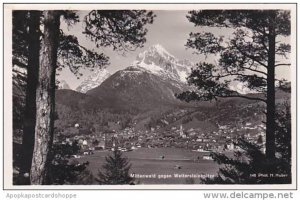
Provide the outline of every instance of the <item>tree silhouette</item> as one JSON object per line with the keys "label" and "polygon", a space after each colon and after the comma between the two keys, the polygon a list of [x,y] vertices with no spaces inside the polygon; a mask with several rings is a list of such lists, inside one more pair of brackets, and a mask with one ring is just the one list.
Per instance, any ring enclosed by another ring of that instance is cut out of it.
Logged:
{"label": "tree silhouette", "polygon": [[[87,162],[81,164],[75,160],[70,160],[70,156],[78,154],[80,150],[80,146],[79,146],[77,141],[75,141],[71,144],[67,143],[68,144],[54,144],[52,149],[50,153],[51,161],[49,165],[49,172],[46,179],[47,184],[61,185],[68,184],[90,184],[93,182],[88,180],[92,174],[85,168],[90,164]],[[86,179],[82,176],[87,176]],[[81,181],[85,179],[82,183]]]}
{"label": "tree silhouette", "polygon": [[[202,100],[206,101],[220,98],[233,97],[237,97],[264,102],[266,106],[266,155],[270,162],[275,158],[275,84],[275,68],[279,66],[289,66],[291,63],[286,63],[279,59],[279,57],[287,58],[291,48],[289,44],[284,43],[280,38],[285,37],[290,35],[290,11],[286,10],[200,10],[196,11],[190,11],[186,18],[196,26],[201,26],[234,29],[232,36],[227,40],[222,36],[217,36],[209,32],[191,33],[186,45],[188,47],[196,50],[197,53],[207,55],[214,54],[220,57],[217,65],[203,62],[198,64],[196,68],[192,70],[191,74],[188,78],[188,83],[195,86],[196,90],[187,91],[177,95],[180,99],[188,101],[197,100]],[[264,95],[244,95],[230,89],[229,84],[233,81],[242,82],[245,87],[255,92],[261,93]]]}
{"label": "tree silhouette", "polygon": [[141,48],[146,41],[145,35],[146,35],[148,30],[145,27],[146,24],[152,24],[155,16],[152,11],[140,10],[92,10],[85,18],[85,30],[83,33],[87,35],[91,40],[95,42],[97,46],[112,47],[114,50],[123,51],[135,50],[137,48]]}
{"label": "tree silhouette", "polygon": [[[275,134],[276,147],[275,151],[277,155],[273,162],[270,162],[261,149],[261,145],[249,142],[240,138],[236,144],[241,149],[234,153],[234,157],[230,157],[220,153],[212,153],[213,160],[222,166],[219,170],[217,176],[213,178],[205,178],[201,181],[206,184],[291,184],[291,125],[290,106],[285,105],[285,109],[276,113],[276,136]],[[284,176],[275,176],[279,174]]]}
{"label": "tree silhouette", "polygon": [[[14,87],[13,91],[14,103],[14,113],[13,117],[14,121],[14,127],[21,129],[23,129],[22,150],[20,169],[21,175],[30,171],[34,143],[34,139],[36,116],[36,91],[38,83],[39,69],[40,44],[43,34],[40,28],[44,16],[41,11],[31,11],[26,10],[22,11],[13,11],[12,15],[13,17],[13,57],[12,62],[14,66],[13,71],[13,83]],[[92,69],[97,67],[100,68],[108,64],[108,57],[103,54],[89,50],[79,44],[77,38],[71,35],[65,35],[62,30],[60,30],[59,39],[57,67],[57,71],[67,67],[78,77],[80,77],[79,69],[86,68]],[[78,22],[78,17],[74,11],[61,11],[64,21],[70,26]]]}
{"label": "tree silhouette", "polygon": [[[36,116],[35,117],[36,107],[36,90],[38,81],[39,65],[40,34],[39,30],[40,22],[40,11],[13,11],[13,57],[12,61],[14,66],[15,65],[26,70],[26,73],[20,73],[19,70],[15,70],[13,80],[14,86],[19,89],[18,94],[24,94],[25,100],[19,98],[19,101],[24,101],[25,106],[24,113],[22,113],[24,120],[22,120],[23,124],[23,133],[20,170],[21,174],[30,172],[31,161],[34,143],[34,132]],[[22,106],[15,108],[22,110]]]}
{"label": "tree silhouette", "polygon": [[129,184],[133,184],[134,179],[130,176],[129,171],[131,167],[129,163],[127,158],[122,157],[122,152],[116,149],[115,149],[112,154],[113,155],[110,155],[105,158],[106,162],[102,167],[103,168],[102,170],[104,171],[99,170],[98,174],[98,178],[96,180],[99,184],[106,185],[118,185]]}
{"label": "tree silhouette", "polygon": [[[71,12],[53,10],[49,11],[48,10],[43,12],[43,38],[41,44],[41,48],[38,83],[37,91],[36,106],[35,142],[30,177],[31,184],[46,184],[46,180],[47,170],[49,167],[50,158],[49,153],[51,149],[53,141],[54,120],[55,102],[55,79],[57,67],[57,61],[60,33],[60,20],[61,16],[67,18],[75,15]],[[99,45],[108,46],[112,46],[114,50],[128,50],[140,47],[146,41],[145,36],[148,30],[143,27],[148,23],[152,23],[154,16],[152,12],[144,11],[121,11],[91,11],[85,19],[86,25],[85,33]],[[102,23],[102,20],[109,22],[107,23]],[[95,18],[89,16],[95,16]]]}
{"label": "tree silhouette", "polygon": [[36,116],[35,135],[35,139],[30,178],[31,184],[39,185],[46,184],[46,179],[49,167],[51,161],[50,156],[53,140],[54,123],[55,101],[55,78],[57,63],[57,54],[59,42],[60,13],[59,11],[44,11],[43,14],[44,17],[43,22],[44,27],[43,38],[41,45],[41,53],[39,61],[39,70],[38,85],[36,93]]}
{"label": "tree silhouette", "polygon": [[286,174],[288,174],[289,181],[291,181],[291,160],[292,156],[291,151],[291,113],[290,104],[286,101],[283,105],[283,109],[279,111],[276,112],[276,120],[275,133],[276,151],[278,155],[278,157],[281,161],[279,164],[279,169],[280,169],[279,173]]}

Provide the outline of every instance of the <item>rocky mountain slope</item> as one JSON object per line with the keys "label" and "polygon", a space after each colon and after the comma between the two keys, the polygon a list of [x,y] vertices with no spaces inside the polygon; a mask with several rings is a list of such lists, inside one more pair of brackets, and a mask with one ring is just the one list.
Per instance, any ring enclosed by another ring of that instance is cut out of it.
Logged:
{"label": "rocky mountain slope", "polygon": [[[129,66],[111,75],[106,71],[102,71],[94,74],[84,82],[77,92],[69,90],[58,91],[56,97],[60,115],[62,120],[66,118],[78,122],[85,124],[99,124],[105,126],[109,122],[121,123],[125,128],[128,123],[135,127],[138,130],[158,126],[168,128],[182,124],[187,128],[196,127],[201,127],[204,131],[215,129],[217,123],[222,124],[229,124],[238,122],[242,119],[254,123],[261,123],[264,116],[265,105],[259,102],[249,100],[240,98],[227,98],[221,99],[217,102],[204,102],[188,103],[180,101],[175,97],[176,92],[177,94],[190,89],[186,82],[186,78],[194,64],[186,60],[182,61],[177,59],[169,53],[160,45],[154,45],[144,52],[139,54],[134,62]],[[290,101],[290,94],[276,89],[276,103],[282,103],[285,101]],[[256,97],[263,97],[263,94],[258,94],[248,93],[241,84],[237,84],[233,89],[245,95]],[[84,94],[79,92],[87,92]]]}
{"label": "rocky mountain slope", "polygon": [[193,63],[187,60],[179,60],[172,55],[165,49],[159,44],[155,44],[157,45],[152,46],[147,50],[142,53],[139,54],[136,59],[133,63],[134,66],[137,66],[145,69],[149,71],[154,74],[166,79],[171,79],[185,83],[186,83],[186,79],[194,65]]}
{"label": "rocky mountain slope", "polygon": [[96,71],[85,79],[83,81],[76,89],[76,91],[83,93],[86,93],[87,91],[92,89],[98,86],[104,81],[111,75],[106,69],[101,69]]}
{"label": "rocky mountain slope", "polygon": [[176,99],[175,94],[187,90],[189,86],[186,83],[186,78],[190,69],[193,65],[187,61],[180,61],[170,54],[160,45],[154,45],[144,52],[138,55],[136,61],[134,61],[132,65],[124,69],[117,72],[108,78],[99,86],[88,91],[87,94],[99,98],[106,106],[123,110],[146,110],[160,107],[176,105],[185,103]]}

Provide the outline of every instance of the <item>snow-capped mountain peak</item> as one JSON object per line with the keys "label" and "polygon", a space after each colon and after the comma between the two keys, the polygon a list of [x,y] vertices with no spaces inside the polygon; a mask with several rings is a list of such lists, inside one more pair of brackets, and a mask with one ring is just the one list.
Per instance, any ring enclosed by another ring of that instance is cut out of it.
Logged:
{"label": "snow-capped mountain peak", "polygon": [[156,52],[157,53],[161,55],[162,56],[164,56],[168,58],[170,57],[174,59],[176,58],[168,52],[163,46],[159,44],[154,44],[156,45],[151,46],[149,50],[150,51]]}
{"label": "snow-capped mountain peak", "polygon": [[136,59],[133,63],[132,65],[134,66],[138,66],[147,70],[154,74],[159,75],[166,78],[169,78],[177,80],[181,82],[186,82],[186,77],[189,75],[190,71],[194,64],[190,62],[187,60],[179,60],[169,53],[162,45],[158,44],[152,46],[147,50],[139,54]]}
{"label": "snow-capped mountain peak", "polygon": [[111,75],[106,69],[101,69],[96,71],[85,79],[83,81],[76,89],[76,91],[83,93],[86,93],[87,91],[92,89],[98,86],[104,81]]}
{"label": "snow-capped mountain peak", "polygon": [[242,94],[256,93],[256,92],[252,90],[245,86],[245,84],[241,82],[235,81],[234,81],[229,85],[229,89],[230,89],[239,93]]}
{"label": "snow-capped mountain peak", "polygon": [[70,89],[70,87],[66,81],[64,80],[60,80],[58,85],[58,89]]}

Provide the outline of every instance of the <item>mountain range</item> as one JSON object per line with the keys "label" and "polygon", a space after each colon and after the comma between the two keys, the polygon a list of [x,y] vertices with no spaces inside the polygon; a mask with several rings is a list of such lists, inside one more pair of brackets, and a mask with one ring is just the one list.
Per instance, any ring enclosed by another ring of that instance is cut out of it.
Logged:
{"label": "mountain range", "polygon": [[[123,70],[117,71],[116,74],[120,74],[123,71],[122,74],[129,73],[131,74],[141,72],[147,73],[158,77],[162,80],[166,82],[170,82],[177,87],[181,88],[182,86],[186,87],[187,80],[186,79],[191,72],[191,68],[195,67],[195,64],[186,59],[182,60],[177,59],[167,51],[164,47],[158,44],[152,46],[144,52],[138,54],[136,58],[132,63],[132,64]],[[95,70],[91,75],[84,79],[81,83],[75,90],[82,93],[87,93],[88,91],[98,87],[107,79],[113,75],[106,69]],[[242,94],[252,93],[254,92],[245,87],[243,83],[239,82],[233,82],[229,85],[230,89],[238,92]],[[60,89],[69,89],[64,87],[60,87]],[[135,70],[131,69],[135,68]]]}
{"label": "mountain range", "polygon": [[171,79],[185,83],[186,83],[186,79],[188,76],[191,70],[191,68],[195,66],[193,63],[187,60],[179,60],[172,55],[163,48],[160,44],[156,44],[156,45],[151,46],[148,50],[143,52],[138,55],[136,59],[133,63],[132,66],[137,66],[149,71],[150,72],[163,78],[166,80]]}
{"label": "mountain range", "polygon": [[[186,81],[186,79],[190,72],[191,68],[195,66],[193,63],[186,60],[178,60],[164,49],[161,45],[154,45],[147,50],[139,54],[136,59],[130,66],[116,72],[112,75],[105,69],[97,71],[83,81],[81,85],[75,91],[67,90],[58,90],[56,94],[57,104],[59,108],[63,110],[77,120],[82,120],[86,123],[99,117],[99,112],[101,112],[102,122],[106,120],[111,121],[116,120],[131,121],[135,121],[136,126],[142,128],[152,123],[164,119],[168,121],[165,117],[172,113],[173,119],[177,120],[174,125],[179,124],[187,118],[196,116],[197,120],[192,121],[198,124],[208,123],[210,117],[212,123],[215,119],[221,124],[225,119],[226,122],[239,119],[243,113],[239,113],[239,109],[250,108],[248,115],[249,121],[252,114],[260,112],[256,109],[264,109],[260,103],[245,99],[237,98],[227,98],[219,102],[218,106],[213,102],[204,102],[188,103],[178,100],[175,96],[176,93],[180,93],[190,89]],[[285,92],[277,91],[277,100],[283,101],[290,98],[290,94]],[[241,84],[236,84],[238,86],[230,88],[244,94],[247,93]],[[180,110],[184,110],[187,114],[179,117],[176,113]],[[245,95],[256,96],[261,96],[262,94],[250,94]],[[89,119],[81,119],[83,114]],[[229,113],[235,113],[232,117]],[[261,116],[256,119],[261,120]],[[188,113],[194,113],[192,116]],[[201,119],[203,123],[200,123]]]}
{"label": "mountain range", "polygon": [[[124,74],[128,73],[132,74],[141,72],[150,74],[156,76],[165,81],[170,81],[174,84],[178,83],[177,86],[182,85],[182,83],[186,83],[186,79],[191,69],[194,65],[193,63],[187,60],[179,60],[177,59],[163,48],[160,44],[157,44],[152,46],[147,50],[137,55],[135,62],[134,60],[131,65],[123,70],[116,72],[116,74]],[[105,69],[101,69],[96,71],[81,82],[81,84],[75,90],[82,93],[87,93],[88,91],[93,89],[99,86],[107,79],[112,75]]]}
{"label": "mountain range", "polygon": [[136,60],[128,67],[115,73],[102,82],[100,85],[86,92],[87,94],[98,98],[105,106],[123,110],[129,109],[146,110],[159,106],[167,106],[184,104],[175,97],[175,93],[179,93],[187,90],[189,86],[186,83],[186,78],[193,64],[187,61],[180,61],[170,54],[160,45],[154,45],[144,52],[138,55]]}
{"label": "mountain range", "polygon": [[76,91],[83,93],[86,93],[87,91],[92,89],[98,86],[109,77],[112,75],[108,72],[109,71],[105,69],[101,69],[96,71],[85,79],[81,83],[76,89]]}

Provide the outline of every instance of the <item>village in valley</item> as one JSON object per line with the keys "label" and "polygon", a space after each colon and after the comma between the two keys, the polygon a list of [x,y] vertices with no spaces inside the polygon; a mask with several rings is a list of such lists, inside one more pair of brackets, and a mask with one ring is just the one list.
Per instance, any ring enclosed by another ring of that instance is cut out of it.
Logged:
{"label": "village in valley", "polygon": [[[153,127],[149,130],[144,131],[135,129],[134,127],[128,127],[123,130],[115,131],[117,130],[109,130],[101,132],[84,135],[79,135],[80,124],[74,124],[75,137],[68,137],[58,134],[53,143],[70,144],[77,141],[81,148],[80,155],[73,155],[74,158],[79,157],[82,155],[86,155],[93,154],[94,151],[112,150],[117,147],[120,150],[125,152],[135,150],[139,148],[184,148],[192,151],[205,152],[222,152],[238,150],[238,148],[235,144],[238,138],[243,138],[256,144],[264,146],[265,138],[265,126],[262,124],[256,125],[249,122],[239,127],[227,125],[219,125],[217,131],[203,133],[200,129],[194,128],[184,129],[182,125],[178,126],[179,127],[174,126],[167,130],[163,129],[159,126]],[[205,155],[202,159],[211,159],[209,156]]]}
{"label": "village in valley", "polygon": [[[218,105],[218,108],[180,109],[166,112],[146,120],[142,117],[129,120],[111,120],[100,124],[96,122],[92,123],[90,119],[87,124],[81,117],[79,121],[69,121],[63,124],[57,123],[58,127],[54,136],[54,143],[61,144],[67,144],[78,143],[81,149],[78,155],[71,155],[74,157],[81,157],[85,155],[89,155],[99,151],[110,151],[116,148],[124,152],[133,151],[140,149],[158,149],[169,148],[184,149],[193,152],[201,152],[201,159],[206,160],[212,160],[210,153],[213,152],[220,153],[233,152],[241,149],[236,144],[239,139],[244,139],[260,146],[261,151],[265,151],[265,147],[266,135],[265,136],[266,127],[264,123],[264,116],[260,114],[263,107],[256,103],[241,102],[236,106],[234,101]],[[127,121],[127,123],[122,122]]]}

